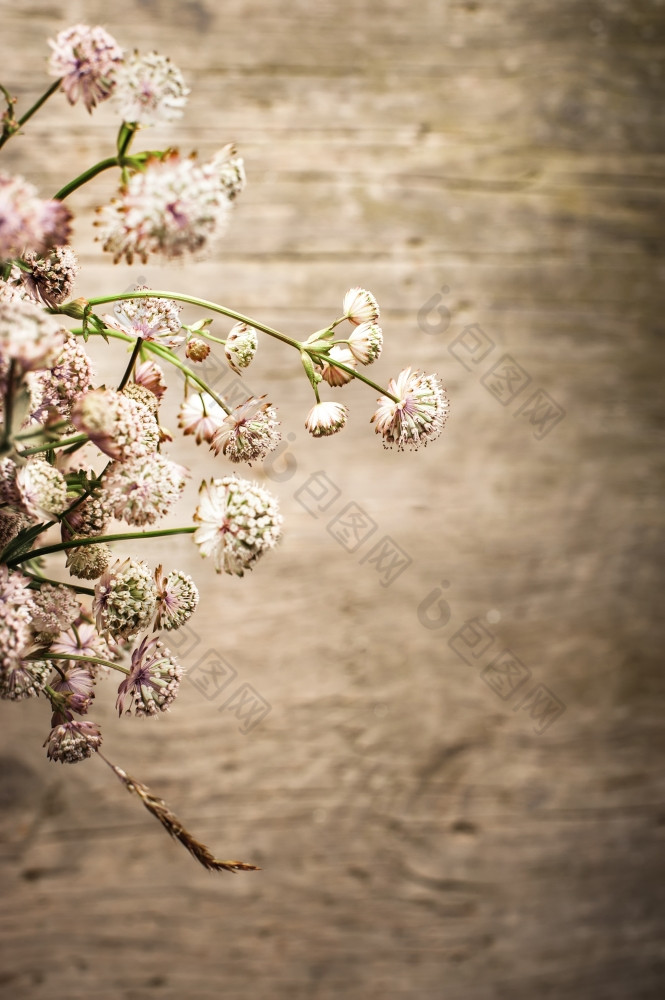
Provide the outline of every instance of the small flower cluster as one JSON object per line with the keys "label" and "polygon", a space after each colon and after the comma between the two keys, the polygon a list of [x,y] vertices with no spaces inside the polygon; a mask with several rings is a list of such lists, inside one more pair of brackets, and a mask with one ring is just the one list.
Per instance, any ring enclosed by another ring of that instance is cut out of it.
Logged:
{"label": "small flower cluster", "polygon": [[[319,399],[320,388],[338,389],[358,379],[380,394],[372,421],[386,447],[416,448],[440,434],[449,406],[438,376],[406,368],[383,389],[363,372],[381,357],[383,342],[378,303],[371,292],[356,286],[345,294],[340,316],[302,342],[226,307],[182,293],[158,291],[142,285],[115,295],[71,299],[80,265],[69,243],[72,215],[63,203],[67,195],[110,165],[120,169],[118,195],[98,212],[99,239],[115,261],[160,255],[172,260],[204,251],[221,235],[246,181],[243,161],[231,143],[203,161],[172,149],[133,154],[130,147],[140,127],[174,120],[183,113],[188,92],[179,69],[158,53],[128,55],[104,29],[78,24],[61,32],[52,42],[49,70],[57,82],[21,120],[23,125],[51,93],[61,90],[71,104],[81,101],[89,112],[110,97],[122,117],[114,158],[104,159],[45,201],[23,178],[0,174],[0,698],[14,701],[41,696],[51,705],[51,727],[44,744],[49,759],[69,764],[85,760],[101,749],[101,727],[87,718],[100,680],[121,673],[115,702],[119,716],[157,717],[172,707],[185,671],[159,635],[181,629],[198,607],[199,593],[193,578],[178,568],[151,565],[132,549],[116,551],[116,543],[189,533],[201,556],[210,558],[217,572],[241,577],[279,543],[283,523],[276,497],[256,482],[228,473],[228,465],[260,463],[281,441],[278,411],[265,395],[229,400],[215,393],[201,373],[214,348],[240,378],[255,358],[261,336],[273,337],[296,350],[316,398],[304,424],[313,437],[329,437],[344,428],[350,411],[341,402]],[[185,377],[177,424],[185,437],[209,447],[215,473],[200,485],[198,504],[179,527],[159,526],[179,506],[190,471],[167,456],[172,434],[159,423],[169,367]],[[122,782],[202,864],[213,870],[250,870],[251,864],[217,861],[144,786],[110,764]],[[112,385],[99,384],[86,345],[90,336],[120,343],[130,352]],[[188,326],[181,317],[185,303],[234,321],[226,337],[211,334],[209,314]],[[6,115],[1,121],[0,149],[19,127]]]}

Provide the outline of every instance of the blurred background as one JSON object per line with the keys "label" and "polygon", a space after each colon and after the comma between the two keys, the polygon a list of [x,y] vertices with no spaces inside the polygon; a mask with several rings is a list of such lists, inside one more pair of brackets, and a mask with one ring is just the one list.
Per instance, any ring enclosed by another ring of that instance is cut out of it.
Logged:
{"label": "blurred background", "polygon": [[[0,993],[7,998],[191,998],[444,1000],[657,998],[665,991],[662,888],[665,826],[662,643],[662,321],[665,5],[655,0],[500,0],[342,0],[325,2],[119,0],[115,2],[2,3],[2,78],[24,111],[46,87],[47,39],[74,23],[102,24],[124,48],[169,54],[193,91],[183,121],[138,136],[135,149],[174,146],[206,156],[233,140],[244,157],[249,182],[221,248],[196,265],[112,265],[94,242],[93,209],[110,198],[119,179],[108,172],[71,196],[82,268],[75,293],[89,296],[126,290],[138,282],[213,299],[303,339],[338,316],[345,291],[356,284],[375,292],[386,346],[370,375],[383,384],[407,365],[441,373],[451,400],[451,417],[441,439],[416,454],[384,451],[369,422],[377,394],[360,384],[328,393],[352,408],[344,433],[316,442],[303,429],[311,393],[295,353],[264,341],[242,387],[219,359],[205,365],[217,392],[267,394],[280,411],[285,447],[249,474],[278,495],[285,519],[284,541],[244,579],[217,577],[187,537],[143,543],[142,558],[193,573],[202,593],[199,612],[170,642],[189,671],[172,711],[157,720],[115,719],[113,684],[101,684],[93,717],[104,726],[106,756],[149,785],[218,856],[252,861],[263,871],[238,875],[205,873],[163,831],[98,758],[67,768],[45,760],[48,713],[43,700],[1,707],[0,823],[3,890]],[[107,104],[90,116],[58,94],[3,152],[3,170],[26,175],[45,196],[114,149],[117,120]],[[173,374],[163,420],[175,433],[168,454],[195,469],[174,523],[188,523],[201,479],[230,469],[176,431],[182,384]],[[94,344],[100,380],[117,381],[127,360],[122,345]],[[211,332],[222,338],[231,326],[216,317]]]}

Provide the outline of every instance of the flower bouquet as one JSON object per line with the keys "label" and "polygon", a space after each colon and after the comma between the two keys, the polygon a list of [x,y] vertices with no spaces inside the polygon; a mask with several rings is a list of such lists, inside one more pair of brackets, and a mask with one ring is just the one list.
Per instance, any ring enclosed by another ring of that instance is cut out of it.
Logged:
{"label": "flower bouquet", "polygon": [[[278,542],[283,526],[276,498],[261,486],[229,468],[262,460],[281,442],[278,412],[264,394],[232,406],[209,386],[197,367],[215,350],[238,376],[251,364],[262,337],[273,337],[295,352],[315,396],[304,425],[315,438],[339,433],[348,419],[346,405],[319,397],[322,387],[339,388],[357,378],[380,395],[372,422],[386,447],[416,448],[440,434],[449,405],[438,377],[406,368],[383,389],[363,371],[379,357],[383,340],[376,298],[367,290],[353,287],[344,295],[340,315],[302,342],[226,306],[179,292],[138,287],[112,295],[72,297],[80,266],[70,242],[72,216],[66,197],[105,170],[118,170],[118,195],[97,212],[98,241],[115,262],[160,256],[171,260],[209,253],[223,233],[246,182],[243,161],[231,144],[203,163],[174,149],[133,151],[134,140],[145,127],[181,116],[189,92],[177,67],[160,54],[126,54],[104,28],[75,25],[50,41],[49,73],[56,79],[39,100],[17,120],[12,94],[0,84],[6,107],[1,119],[0,148],[17,135],[52,95],[62,92],[71,105],[81,100],[89,112],[106,99],[115,103],[120,121],[114,154],[87,169],[45,200],[26,179],[0,172],[0,655],[0,696],[13,701],[39,696],[48,703],[52,723],[44,744],[48,759],[72,764],[98,754],[164,826],[208,869],[236,871],[256,868],[244,862],[218,859],[186,830],[164,802],[102,755],[100,727],[88,717],[98,683],[120,674],[116,705],[119,715],[156,716],[169,709],[177,694],[184,670],[168,647],[168,633],[185,625],[200,599],[194,579],[180,570],[149,565],[121,550],[131,540],[186,534],[218,571],[241,576]],[[160,425],[160,405],[172,368],[179,370],[184,388],[178,419],[180,430],[221,457],[220,477],[201,483],[198,505],[182,527],[159,528],[159,522],[180,501],[189,470],[167,457],[171,434]],[[125,344],[130,356],[113,386],[97,384],[86,342],[99,337]],[[230,328],[224,338],[210,334],[214,314],[225,316]],[[184,303],[200,309],[202,318],[188,325],[180,317]],[[127,530],[108,530],[111,520],[126,522]]]}

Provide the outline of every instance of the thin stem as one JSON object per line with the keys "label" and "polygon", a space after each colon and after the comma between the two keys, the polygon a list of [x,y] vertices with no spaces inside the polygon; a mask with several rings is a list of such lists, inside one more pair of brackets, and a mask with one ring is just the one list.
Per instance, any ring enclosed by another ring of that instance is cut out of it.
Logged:
{"label": "thin stem", "polygon": [[[17,133],[20,129],[41,107],[46,102],[50,96],[58,90],[62,82],[62,78],[58,78],[40,97],[17,122],[17,127],[12,132],[6,133],[0,137],[0,149],[12,135]],[[3,93],[7,93],[3,86]]]}
{"label": "thin stem", "polygon": [[0,444],[0,451],[6,451],[9,445],[11,432],[13,413],[14,391],[14,379],[16,363],[14,358],[9,363],[6,379],[6,385],[4,397],[4,401],[3,418],[4,422],[2,442]]}
{"label": "thin stem", "polygon": [[154,353],[159,357],[170,362],[174,366],[181,370],[187,377],[193,381],[209,395],[227,414],[231,414],[231,410],[221,397],[219,397],[205,381],[166,348],[149,341],[144,341],[143,346]]}
{"label": "thin stem", "polygon": [[114,156],[103,160],[94,165],[65,185],[53,196],[53,200],[62,201],[75,190],[105,170],[115,166],[121,166],[120,156]]}
{"label": "thin stem", "polygon": [[178,528],[162,529],[137,533],[122,533],[107,535],[102,535],[86,538],[74,539],[33,550],[8,561],[8,565],[14,566],[22,562],[69,549],[91,545],[124,540],[138,540],[146,538],[159,537],[182,534],[193,534],[197,529],[196,525]]}
{"label": "thin stem", "polygon": [[143,341],[141,337],[137,337],[128,365],[122,378],[118,386],[118,391],[121,391],[126,386],[134,367],[135,363],[140,352]]}
{"label": "thin stem", "polygon": [[332,366],[352,375],[380,393],[382,395],[386,396],[396,402],[400,402],[400,399],[365,376],[355,369],[335,359],[330,359],[324,354],[320,354],[314,351],[307,351],[311,356],[319,361],[327,361]]}
{"label": "thin stem", "polygon": [[13,436],[13,441],[27,439],[41,435],[45,435],[62,427],[67,426],[68,421],[63,419],[54,423],[48,427],[40,426],[39,428],[18,433]]}
{"label": "thin stem", "polygon": [[64,654],[44,653],[34,653],[23,658],[28,661],[33,660],[47,660],[51,661],[56,660],[75,660],[107,666],[122,672],[127,675],[131,672],[129,669],[111,661],[103,658],[87,655],[83,655],[68,653]]}
{"label": "thin stem", "polygon": [[75,444],[77,445],[85,443],[89,440],[88,434],[82,433],[71,437],[43,445],[33,447],[20,452],[21,457],[27,456],[41,452],[70,446]]}
{"label": "thin stem", "polygon": [[112,302],[135,298],[164,298],[187,303],[222,314],[239,322],[244,323],[301,351],[302,347],[300,342],[281,333],[266,325],[254,320],[228,308],[209,301],[185,294],[152,290],[126,292],[118,294],[90,299],[88,304],[92,307]]}
{"label": "thin stem", "polygon": [[48,578],[31,572],[25,569],[22,570],[23,575],[28,577],[36,582],[54,585],[60,587],[65,587],[77,593],[90,596],[94,596],[95,592],[92,588],[88,588],[70,583],[65,583]]}

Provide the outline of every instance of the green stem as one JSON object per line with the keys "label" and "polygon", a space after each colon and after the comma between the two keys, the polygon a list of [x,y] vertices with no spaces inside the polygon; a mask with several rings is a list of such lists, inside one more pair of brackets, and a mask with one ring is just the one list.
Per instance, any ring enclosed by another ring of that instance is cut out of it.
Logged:
{"label": "green stem", "polygon": [[360,380],[384,396],[386,396],[396,402],[400,402],[399,398],[377,384],[355,369],[335,359],[331,359],[325,354],[321,354],[315,351],[307,351],[313,359],[316,359],[318,364],[326,361],[333,367],[338,368]]}
{"label": "green stem", "polygon": [[118,294],[90,299],[88,304],[93,307],[112,302],[135,298],[164,298],[176,301],[180,301],[219,313],[235,320],[246,324],[301,351],[302,347],[300,342],[281,333],[268,326],[243,315],[235,311],[212,302],[192,296],[178,293],[151,290],[126,292]]}
{"label": "green stem", "polygon": [[90,596],[94,596],[95,591],[93,589],[84,587],[70,583],[64,583],[60,581],[53,580],[48,578],[31,572],[23,568],[22,574],[39,583],[49,584],[60,587],[65,587],[77,593]]}
{"label": "green stem", "polygon": [[75,660],[107,666],[122,672],[127,675],[131,672],[129,669],[111,661],[103,658],[86,655],[73,654],[69,653],[64,654],[44,653],[39,654],[30,654],[23,658],[27,661],[34,660]]}
{"label": "green stem", "polygon": [[103,160],[94,165],[75,178],[58,191],[53,197],[53,200],[62,201],[75,190],[105,170],[115,166],[120,166],[121,162],[120,157],[114,156]]}
{"label": "green stem", "polygon": [[[17,122],[17,127],[14,131],[4,134],[0,139],[0,149],[4,145],[6,141],[22,127],[41,107],[48,99],[54,93],[59,89],[63,79],[59,77]],[[4,87],[2,89],[4,94],[8,94]]]}
{"label": "green stem", "polygon": [[141,337],[136,339],[128,365],[122,378],[118,386],[118,391],[121,391],[126,386],[134,367],[135,363],[140,352],[143,341]]}
{"label": "green stem", "polygon": [[45,435],[67,425],[68,421],[63,419],[63,420],[58,421],[48,427],[40,426],[39,428],[18,433],[13,436],[14,441],[27,439],[41,435]]}
{"label": "green stem", "polygon": [[13,414],[14,388],[14,379],[16,363],[13,358],[9,364],[6,379],[6,387],[4,397],[4,401],[3,418],[4,422],[2,442],[0,444],[0,453],[5,451],[9,448]]}
{"label": "green stem", "polygon": [[184,534],[193,534],[197,529],[196,525],[178,528],[162,529],[137,533],[122,533],[96,536],[87,538],[74,539],[33,550],[8,561],[8,565],[14,566],[22,562],[69,549],[91,545],[124,540],[139,540],[147,538]]}
{"label": "green stem", "polygon": [[78,445],[87,442],[89,439],[88,434],[83,433],[44,445],[36,446],[25,450],[19,453],[21,457],[27,456],[41,452],[70,446],[74,444]]}

